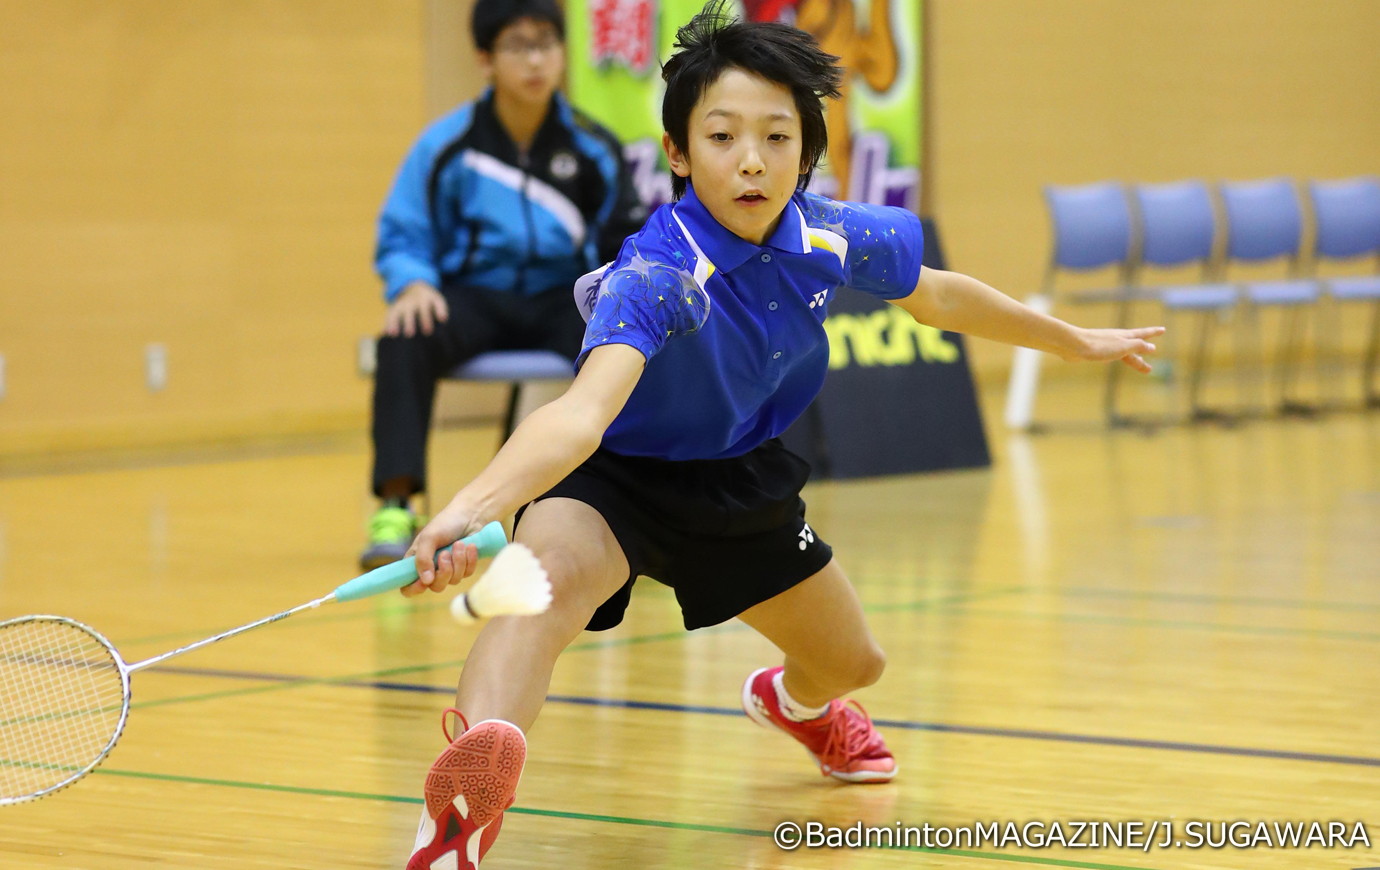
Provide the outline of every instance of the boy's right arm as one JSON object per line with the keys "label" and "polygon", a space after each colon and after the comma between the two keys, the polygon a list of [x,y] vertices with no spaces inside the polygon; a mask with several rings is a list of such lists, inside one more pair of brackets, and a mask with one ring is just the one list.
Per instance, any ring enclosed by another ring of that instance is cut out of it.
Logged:
{"label": "boy's right arm", "polygon": [[457,554],[444,553],[433,570],[436,551],[494,520],[508,516],[555,485],[594,453],[607,429],[626,403],[644,370],[646,359],[640,351],[628,345],[614,343],[592,349],[570,388],[559,398],[533,412],[516,429],[488,466],[456,495],[418,534],[411,550],[417,561],[419,580],[402,590],[405,595],[414,595],[428,588],[439,591],[473,573],[475,558],[472,545]]}
{"label": "boy's right arm", "polygon": [[425,136],[412,147],[399,169],[380,213],[377,228],[375,252],[375,269],[384,283],[384,300],[391,304],[408,288],[420,282],[433,288],[440,287],[437,244],[428,195],[428,183],[435,153]]}

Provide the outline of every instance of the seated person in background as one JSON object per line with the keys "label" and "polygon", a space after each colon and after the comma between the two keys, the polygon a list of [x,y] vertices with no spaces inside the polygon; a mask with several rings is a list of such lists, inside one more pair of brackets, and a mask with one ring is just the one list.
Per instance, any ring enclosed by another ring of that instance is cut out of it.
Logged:
{"label": "seated person in background", "polygon": [[580,350],[584,325],[570,294],[576,278],[614,257],[626,235],[637,230],[645,217],[613,135],[573,108],[557,90],[565,72],[564,18],[555,0],[477,0],[471,21],[479,62],[491,85],[480,97],[436,121],[421,136],[404,161],[380,217],[375,260],[388,304],[384,333],[378,341],[372,428],[375,456],[371,487],[382,503],[372,519],[361,568],[370,569],[403,557],[420,525],[410,506],[411,497],[426,490],[426,448],[437,380],[459,364],[483,352],[501,349],[547,349],[574,358]]}

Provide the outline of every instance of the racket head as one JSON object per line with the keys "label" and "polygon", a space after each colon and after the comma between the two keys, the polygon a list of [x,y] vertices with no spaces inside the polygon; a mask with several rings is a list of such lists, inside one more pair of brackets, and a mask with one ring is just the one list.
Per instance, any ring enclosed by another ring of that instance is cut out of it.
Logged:
{"label": "racket head", "polygon": [[0,806],[35,800],[65,788],[95,769],[109,753],[123,732],[128,716],[131,695],[128,667],[110,642],[93,628],[70,618],[50,615],[32,615],[0,622]]}

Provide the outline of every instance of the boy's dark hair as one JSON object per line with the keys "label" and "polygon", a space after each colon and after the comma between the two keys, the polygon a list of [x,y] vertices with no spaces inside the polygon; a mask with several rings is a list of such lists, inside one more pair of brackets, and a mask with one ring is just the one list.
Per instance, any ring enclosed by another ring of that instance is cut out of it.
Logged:
{"label": "boy's dark hair", "polygon": [[492,52],[497,38],[501,31],[516,21],[526,18],[553,24],[561,41],[565,42],[565,25],[564,16],[556,0],[477,0],[473,10],[471,28],[476,47],[481,51]]}
{"label": "boy's dark hair", "polygon": [[[725,0],[713,0],[676,32],[675,52],[662,67],[662,77],[666,84],[662,108],[662,126],[680,152],[688,154],[688,126],[691,112],[706,90],[728,69],[738,68],[784,86],[792,92],[802,127],[802,163],[806,170],[799,175],[798,188],[807,187],[816,166],[827,150],[827,136],[822,99],[839,97],[842,79],[839,58],[823,51],[812,35],[788,25],[769,22],[745,22],[725,12]],[[672,174],[673,197],[678,200],[684,195],[687,179]]]}

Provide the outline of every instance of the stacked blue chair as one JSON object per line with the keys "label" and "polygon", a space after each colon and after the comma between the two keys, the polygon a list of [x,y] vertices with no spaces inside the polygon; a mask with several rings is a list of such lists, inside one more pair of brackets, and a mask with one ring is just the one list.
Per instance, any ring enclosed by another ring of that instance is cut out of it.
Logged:
{"label": "stacked blue chair", "polygon": [[[1046,270],[1040,293],[1028,301],[1036,309],[1049,310],[1056,295],[1075,303],[1104,302],[1123,302],[1135,294],[1130,282],[1133,267],[1135,231],[1124,186],[1117,181],[1075,186],[1046,186],[1045,193],[1055,235],[1052,258]],[[1018,347],[1014,358],[1005,414],[1006,425],[1018,429],[1031,428],[1035,396],[1038,386],[1039,352]],[[1059,276],[1066,271],[1086,272],[1113,268],[1117,277],[1113,286],[1105,289],[1059,294],[1056,288]]]}
{"label": "stacked blue chair", "polygon": [[1306,322],[1304,316],[1321,298],[1317,281],[1300,278],[1303,218],[1294,184],[1288,178],[1261,181],[1222,183],[1219,188],[1228,221],[1227,262],[1256,263],[1282,259],[1287,261],[1291,278],[1286,280],[1248,281],[1240,284],[1253,316],[1261,308],[1278,308],[1283,310],[1281,339],[1278,345],[1276,369],[1280,410],[1287,413],[1312,411],[1312,407],[1296,399],[1292,392],[1301,363]]}
{"label": "stacked blue chair", "polygon": [[1363,359],[1362,380],[1364,402],[1371,406],[1380,406],[1380,388],[1375,377],[1380,355],[1380,180],[1374,176],[1334,181],[1313,181],[1309,186],[1316,227],[1313,250],[1314,267],[1324,260],[1346,261],[1366,257],[1375,258],[1375,274],[1325,279],[1321,281],[1331,299],[1337,304],[1369,302],[1373,309],[1368,341]]}
{"label": "stacked blue chair", "polygon": [[[1186,364],[1188,411],[1190,420],[1221,419],[1229,415],[1203,407],[1201,399],[1204,376],[1210,363],[1215,324],[1238,304],[1238,291],[1232,284],[1211,281],[1217,274],[1217,218],[1208,186],[1199,180],[1163,184],[1141,184],[1134,188],[1133,199],[1138,210],[1142,234],[1141,256],[1134,281],[1145,288],[1143,292],[1158,298],[1166,312],[1194,314],[1198,323]],[[1173,268],[1195,265],[1200,269],[1200,283],[1149,288],[1145,287],[1147,267]],[[1109,408],[1115,409],[1115,395],[1109,395]],[[1114,365],[1113,373],[1122,368]]]}
{"label": "stacked blue chair", "polygon": [[1045,276],[1045,292],[1052,295],[1058,273],[1062,270],[1085,271],[1116,266],[1119,279],[1115,287],[1105,290],[1071,295],[1071,301],[1104,301],[1121,297],[1129,284],[1132,270],[1134,247],[1133,221],[1123,185],[1117,181],[1069,187],[1047,186],[1045,192],[1055,234],[1053,255]]}

